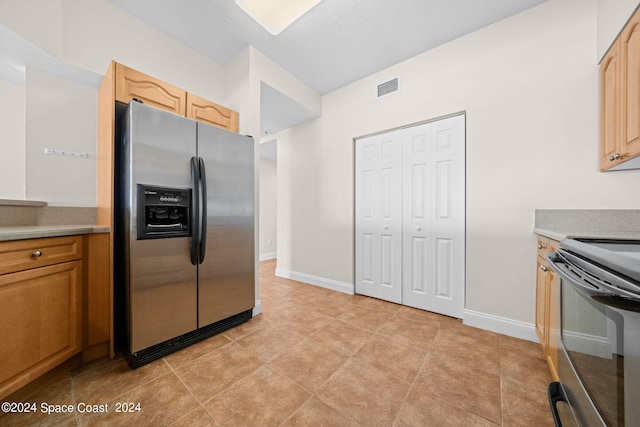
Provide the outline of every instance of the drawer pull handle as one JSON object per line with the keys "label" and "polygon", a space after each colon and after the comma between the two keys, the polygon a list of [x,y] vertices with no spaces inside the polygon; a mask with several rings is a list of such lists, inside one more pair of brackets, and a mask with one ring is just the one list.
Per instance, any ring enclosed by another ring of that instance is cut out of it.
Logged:
{"label": "drawer pull handle", "polygon": [[540,268],[543,272],[547,272],[548,271],[548,267],[544,266],[546,265],[541,265]]}
{"label": "drawer pull handle", "polygon": [[42,256],[42,252],[39,250],[35,250],[37,251],[32,252],[31,256],[33,257],[31,258],[37,258],[41,256]]}

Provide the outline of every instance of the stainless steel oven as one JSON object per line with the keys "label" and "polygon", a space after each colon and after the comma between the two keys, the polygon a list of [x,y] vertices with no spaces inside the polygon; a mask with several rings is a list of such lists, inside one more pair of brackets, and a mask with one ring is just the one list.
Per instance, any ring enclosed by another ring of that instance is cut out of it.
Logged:
{"label": "stainless steel oven", "polygon": [[549,399],[556,425],[599,426],[640,426],[640,241],[572,239],[565,239],[560,244],[559,250],[546,256],[561,280],[559,288],[561,318],[560,333],[561,343],[558,358],[558,370],[559,382],[549,385]]}

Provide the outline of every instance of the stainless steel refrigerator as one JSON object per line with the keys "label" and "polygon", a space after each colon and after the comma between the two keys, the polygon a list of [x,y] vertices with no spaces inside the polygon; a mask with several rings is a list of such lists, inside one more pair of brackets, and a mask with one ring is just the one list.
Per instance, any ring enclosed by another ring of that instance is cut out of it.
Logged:
{"label": "stainless steel refrigerator", "polygon": [[254,229],[254,143],[253,139],[132,101],[121,114],[117,124],[116,165],[115,277],[116,299],[116,330],[122,352],[126,354],[132,367],[136,367],[234,326],[250,319],[255,302],[254,287],[255,276]]}

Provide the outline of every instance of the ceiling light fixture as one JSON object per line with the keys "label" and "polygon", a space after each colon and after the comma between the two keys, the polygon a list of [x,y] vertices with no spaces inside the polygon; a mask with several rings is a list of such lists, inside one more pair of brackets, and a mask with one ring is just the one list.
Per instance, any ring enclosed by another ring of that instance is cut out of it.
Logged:
{"label": "ceiling light fixture", "polygon": [[292,23],[318,4],[322,0],[235,0],[236,4],[251,17],[273,35],[277,35]]}

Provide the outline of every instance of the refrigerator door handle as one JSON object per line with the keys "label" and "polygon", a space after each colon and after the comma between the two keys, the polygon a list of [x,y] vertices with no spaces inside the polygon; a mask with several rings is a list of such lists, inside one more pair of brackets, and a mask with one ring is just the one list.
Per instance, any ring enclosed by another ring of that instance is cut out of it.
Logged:
{"label": "refrigerator door handle", "polygon": [[198,253],[200,233],[198,220],[199,216],[200,194],[199,196],[200,178],[198,158],[194,156],[190,160],[191,172],[191,186],[193,190],[190,219],[192,235],[190,251],[190,260],[193,265],[197,265],[198,261]]}
{"label": "refrigerator door handle", "polygon": [[204,261],[206,250],[207,222],[207,199],[206,176],[204,160],[199,157],[200,182],[201,188],[201,202],[202,206],[201,211],[200,231],[199,254],[199,264],[202,264]]}

